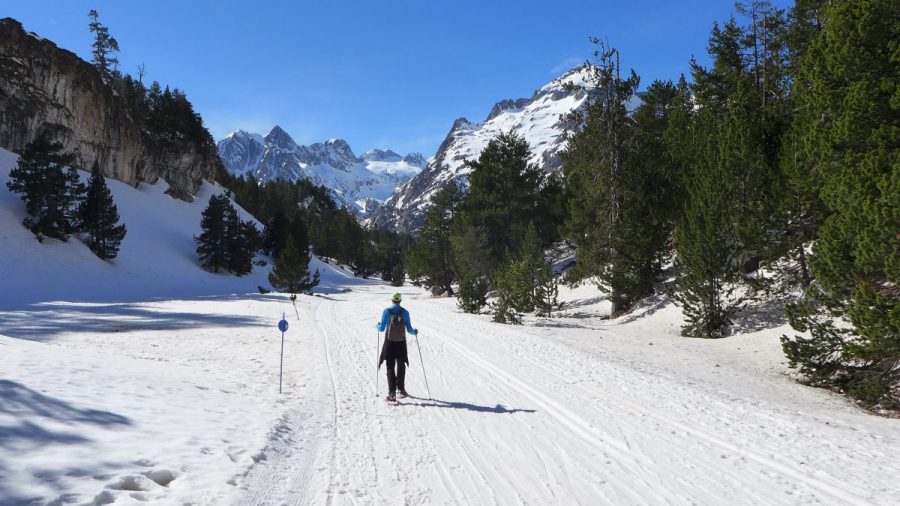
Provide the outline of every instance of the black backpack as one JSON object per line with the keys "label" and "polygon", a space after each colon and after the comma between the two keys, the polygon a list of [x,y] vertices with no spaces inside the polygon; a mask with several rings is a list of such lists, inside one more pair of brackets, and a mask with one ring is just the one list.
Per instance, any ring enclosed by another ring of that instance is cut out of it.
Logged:
{"label": "black backpack", "polygon": [[406,329],[404,320],[402,314],[402,308],[397,314],[391,313],[391,315],[388,326],[387,335],[388,340],[393,341],[406,341]]}

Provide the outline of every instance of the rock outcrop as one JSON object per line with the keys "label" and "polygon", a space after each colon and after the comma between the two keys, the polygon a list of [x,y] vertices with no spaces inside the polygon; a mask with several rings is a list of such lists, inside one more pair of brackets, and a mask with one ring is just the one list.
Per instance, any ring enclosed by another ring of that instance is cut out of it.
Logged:
{"label": "rock outcrop", "polygon": [[159,138],[142,128],[122,99],[103,80],[95,68],[72,52],[60,48],[50,41],[28,32],[13,18],[0,19],[0,147],[19,153],[25,145],[41,133],[46,132],[67,151],[75,153],[79,167],[89,169],[96,160],[105,175],[133,185],[139,182],[154,183],[161,177],[172,187],[171,195],[184,199],[197,191],[202,179],[213,180],[219,160],[214,145],[180,140],[177,134]]}

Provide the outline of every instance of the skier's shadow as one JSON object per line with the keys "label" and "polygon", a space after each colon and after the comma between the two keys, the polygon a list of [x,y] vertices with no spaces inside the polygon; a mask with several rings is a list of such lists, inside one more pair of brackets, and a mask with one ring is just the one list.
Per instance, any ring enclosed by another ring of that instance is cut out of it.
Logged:
{"label": "skier's shadow", "polygon": [[409,398],[424,402],[410,403],[403,403],[402,405],[459,409],[467,410],[477,412],[489,413],[508,414],[520,412],[529,413],[533,413],[537,411],[533,409],[519,409],[515,408],[511,409],[499,404],[495,406],[484,406],[461,402],[454,402],[435,399],[428,399],[410,395]]}

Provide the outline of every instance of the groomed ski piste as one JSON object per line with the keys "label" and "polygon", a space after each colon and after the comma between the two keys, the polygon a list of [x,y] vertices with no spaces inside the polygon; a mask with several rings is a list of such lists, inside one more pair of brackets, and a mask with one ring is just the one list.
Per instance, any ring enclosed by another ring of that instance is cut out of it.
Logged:
{"label": "groomed ski piste", "polygon": [[[568,306],[557,318],[526,318],[524,326],[495,325],[488,315],[463,315],[452,299],[434,298],[420,289],[357,279],[342,269],[314,260],[323,273],[320,292],[291,302],[285,295],[253,293],[265,278],[265,267],[243,278],[205,273],[196,266],[190,236],[199,232],[199,214],[215,186],[205,184],[194,204],[163,197],[164,183],[133,188],[109,181],[129,232],[117,261],[102,264],[79,241],[37,243],[21,225],[22,203],[4,187],[15,157],[3,152],[0,161],[0,504],[249,504],[253,505],[486,504],[730,504],[900,505],[900,421],[868,414],[836,394],[799,385],[791,376],[777,338],[791,330],[777,319],[749,324],[736,336],[714,341],[680,338],[680,310],[660,297],[630,315],[607,321],[608,301],[592,286],[561,290]],[[376,391],[377,320],[398,289],[420,335],[409,342],[408,398],[388,407],[383,366]],[[282,313],[290,324],[284,343],[283,394],[278,393]]]}

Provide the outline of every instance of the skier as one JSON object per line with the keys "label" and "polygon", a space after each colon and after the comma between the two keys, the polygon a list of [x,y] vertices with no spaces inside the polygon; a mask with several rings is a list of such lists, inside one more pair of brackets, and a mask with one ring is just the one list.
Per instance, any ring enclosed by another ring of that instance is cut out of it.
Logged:
{"label": "skier", "polygon": [[396,403],[396,391],[401,399],[409,396],[405,390],[405,369],[408,362],[406,339],[406,331],[415,336],[419,332],[411,326],[410,316],[408,311],[400,306],[403,297],[398,293],[394,293],[391,299],[394,304],[383,311],[381,322],[376,326],[379,332],[387,331],[379,360],[379,368],[382,361],[387,361],[387,376],[389,391],[385,401],[389,403]]}

